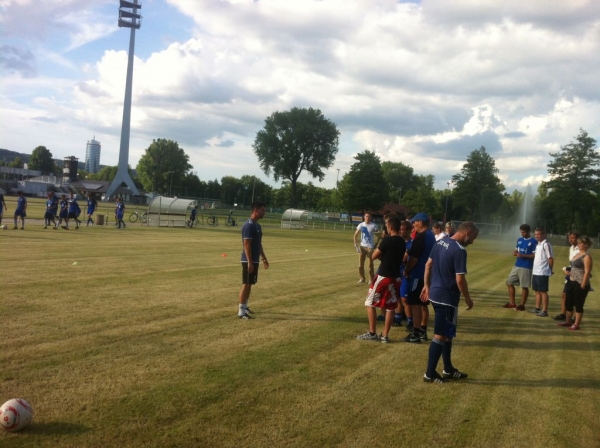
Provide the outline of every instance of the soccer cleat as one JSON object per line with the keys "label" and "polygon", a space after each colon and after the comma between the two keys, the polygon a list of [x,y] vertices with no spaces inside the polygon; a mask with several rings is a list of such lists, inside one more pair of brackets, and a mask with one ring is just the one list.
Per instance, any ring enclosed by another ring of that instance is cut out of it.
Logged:
{"label": "soccer cleat", "polygon": [[565,322],[558,323],[557,326],[564,327],[570,327],[571,325],[571,324],[565,321]]}
{"label": "soccer cleat", "polygon": [[539,317],[547,317],[548,315],[549,314],[545,311],[541,311],[536,315]]}
{"label": "soccer cleat", "polygon": [[419,344],[421,343],[421,339],[420,336],[416,336],[414,333],[410,333],[410,334],[403,338],[401,338],[401,341],[409,343],[414,343]]}
{"label": "soccer cleat", "polygon": [[22,230],[24,230],[24,227],[19,228]]}
{"label": "soccer cleat", "polygon": [[365,279],[359,279],[358,283],[365,283]]}
{"label": "soccer cleat", "polygon": [[245,308],[246,314],[254,314],[254,312],[249,308]]}
{"label": "soccer cleat", "polygon": [[538,314],[542,311],[541,310],[537,308],[533,308],[535,309],[529,311],[530,313],[534,314]]}
{"label": "soccer cleat", "polygon": [[454,371],[449,373],[444,370],[442,374],[444,379],[463,379],[468,377],[468,374],[455,370]]}
{"label": "soccer cleat", "polygon": [[410,323],[407,323],[406,328],[405,328],[408,333],[409,331],[409,333],[413,331],[414,327],[414,326],[412,322],[408,322]]}
{"label": "soccer cleat", "polygon": [[356,336],[356,339],[359,340],[368,340],[375,341],[379,340],[379,336],[375,333],[376,334],[371,334],[371,333],[367,331],[366,333],[359,335]]}
{"label": "soccer cleat", "polygon": [[427,376],[426,372],[423,376],[423,381],[429,383],[444,383],[448,382],[447,380],[439,376],[439,373],[438,375],[437,372],[431,378]]}
{"label": "soccer cleat", "polygon": [[14,225],[13,230],[18,229],[18,228],[19,227],[15,226]]}
{"label": "soccer cleat", "polygon": [[525,309],[524,305],[519,305],[513,309],[516,311],[525,311]]}
{"label": "soccer cleat", "polygon": [[573,324],[573,325],[569,327],[570,332],[571,331],[575,331],[580,330],[580,327],[577,325]]}
{"label": "soccer cleat", "polygon": [[401,327],[402,325],[402,321],[400,320],[394,320],[392,324],[393,327]]}
{"label": "soccer cleat", "polygon": [[567,317],[563,314],[558,314],[558,315],[553,317],[552,319],[558,321],[564,321],[566,318]]}
{"label": "soccer cleat", "polygon": [[243,314],[245,315],[238,315],[238,318],[248,320],[252,319],[254,318],[247,314]]}
{"label": "soccer cleat", "polygon": [[503,305],[503,308],[515,308],[518,306],[514,303],[510,303],[510,302]]}
{"label": "soccer cleat", "polygon": [[387,336],[383,336],[383,334],[381,334],[380,338],[380,342],[383,343],[389,343],[389,337]]}
{"label": "soccer cleat", "polygon": [[47,229],[47,226],[44,226],[43,229]]}
{"label": "soccer cleat", "polygon": [[428,333],[425,333],[421,332],[419,336],[420,340],[423,341],[427,341],[429,340],[427,334]]}

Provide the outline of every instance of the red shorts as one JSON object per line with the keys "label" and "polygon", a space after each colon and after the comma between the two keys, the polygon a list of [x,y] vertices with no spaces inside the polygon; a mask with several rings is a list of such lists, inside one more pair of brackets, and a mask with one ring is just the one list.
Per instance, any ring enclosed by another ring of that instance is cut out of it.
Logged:
{"label": "red shorts", "polygon": [[398,302],[397,292],[400,286],[400,278],[394,278],[384,277],[377,275],[371,283],[369,291],[365,302],[365,306],[377,307],[388,310],[394,310]]}

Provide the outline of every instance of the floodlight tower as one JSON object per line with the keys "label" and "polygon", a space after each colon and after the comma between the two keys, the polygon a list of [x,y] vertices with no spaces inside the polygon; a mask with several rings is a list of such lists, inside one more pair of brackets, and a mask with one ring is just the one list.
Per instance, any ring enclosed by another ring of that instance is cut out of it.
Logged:
{"label": "floodlight tower", "polygon": [[123,27],[130,28],[130,38],[124,103],[118,169],[116,175],[106,193],[105,200],[109,200],[111,195],[124,183],[132,190],[134,194],[138,195],[139,193],[135,185],[128,172],[128,165],[130,131],[133,70],[134,58],[135,36],[135,30],[140,28],[141,24],[141,15],[136,12],[143,6],[136,0],[131,1],[120,0],[118,26]]}

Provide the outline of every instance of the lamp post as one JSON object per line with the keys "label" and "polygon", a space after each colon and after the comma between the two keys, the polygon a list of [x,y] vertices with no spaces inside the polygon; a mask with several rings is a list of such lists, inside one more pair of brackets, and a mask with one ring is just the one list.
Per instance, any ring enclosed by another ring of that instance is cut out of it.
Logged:
{"label": "lamp post", "polygon": [[[444,223],[448,222],[447,221],[447,217],[448,203],[449,194],[446,194],[445,212],[444,213]],[[450,185],[451,183],[449,180],[447,183],[448,189],[450,189]]]}
{"label": "lamp post", "polygon": [[172,195],[172,181],[173,171],[170,171],[170,180],[169,197],[173,196]]}
{"label": "lamp post", "polygon": [[245,207],[245,200],[246,192],[248,188],[247,186],[244,186],[244,190],[243,203],[244,209]]}
{"label": "lamp post", "polygon": [[340,169],[337,169],[336,186],[334,202],[335,200],[335,210],[337,211],[339,210],[338,203],[338,199],[339,181],[339,177]]}

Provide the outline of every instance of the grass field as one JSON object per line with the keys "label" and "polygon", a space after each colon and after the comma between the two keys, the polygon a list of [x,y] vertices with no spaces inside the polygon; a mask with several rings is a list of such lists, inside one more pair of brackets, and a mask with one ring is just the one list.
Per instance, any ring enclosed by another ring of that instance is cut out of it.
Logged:
{"label": "grass field", "polygon": [[[23,230],[0,231],[1,296],[0,305],[1,342],[0,403],[17,396],[30,400],[36,412],[34,423],[20,434],[0,433],[0,447],[401,447],[600,447],[600,308],[597,291],[589,295],[581,332],[556,327],[553,320],[501,308],[506,299],[505,280],[515,259],[510,255],[514,242],[479,240],[469,248],[469,283],[476,306],[470,312],[462,305],[453,353],[455,366],[470,374],[469,380],[440,385],[422,383],[429,344],[411,345],[398,342],[404,329],[391,329],[392,344],[356,341],[354,336],[367,330],[364,302],[367,286],[357,283],[357,262],[349,231],[288,231],[263,226],[265,251],[272,267],[261,271],[250,301],[257,318],[251,321],[237,320],[237,296],[241,281],[239,228],[158,229],[131,225],[120,231],[111,226],[83,228],[77,231],[43,230],[38,222]],[[556,314],[563,280],[557,275],[551,281],[551,315]],[[567,261],[567,247],[555,247],[558,267]]]}

